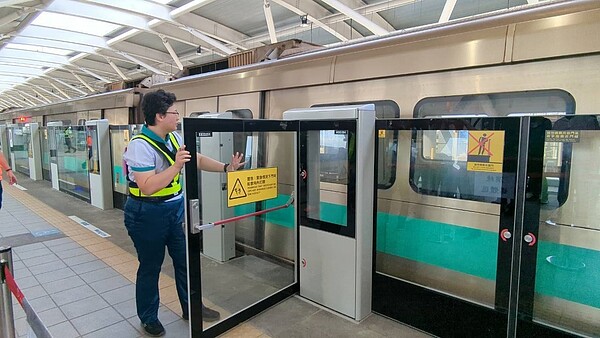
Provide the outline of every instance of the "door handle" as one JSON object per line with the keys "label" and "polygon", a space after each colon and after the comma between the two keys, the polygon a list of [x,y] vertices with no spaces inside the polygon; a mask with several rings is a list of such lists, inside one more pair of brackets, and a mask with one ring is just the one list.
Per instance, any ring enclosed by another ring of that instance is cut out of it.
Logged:
{"label": "door handle", "polygon": [[506,241],[512,237],[512,236],[511,232],[507,229],[503,229],[500,234],[502,240],[506,242]]}
{"label": "door handle", "polygon": [[529,232],[528,234],[524,236],[524,240],[527,244],[528,242],[528,246],[532,246],[535,245],[536,241],[537,241],[535,235],[533,233]]}
{"label": "door handle", "polygon": [[198,234],[201,230],[196,228],[201,225],[200,224],[199,203],[199,199],[190,199],[189,201],[190,223],[190,232],[193,234]]}

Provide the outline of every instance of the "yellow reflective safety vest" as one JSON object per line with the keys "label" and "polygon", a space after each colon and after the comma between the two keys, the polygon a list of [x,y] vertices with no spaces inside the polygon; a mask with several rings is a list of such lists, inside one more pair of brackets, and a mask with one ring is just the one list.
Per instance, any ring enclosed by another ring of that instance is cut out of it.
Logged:
{"label": "yellow reflective safety vest", "polygon": [[[129,193],[131,197],[152,201],[164,201],[181,194],[182,188],[180,181],[180,174],[178,173],[173,179],[173,181],[167,186],[151,195],[142,194],[141,190],[135,182],[129,180]],[[167,148],[164,144],[156,142],[147,136],[142,134],[137,134],[130,140],[141,139],[145,141],[158,151],[157,152],[167,159],[168,163],[172,166],[175,162],[176,151],[175,154]],[[180,146],[176,138],[173,133],[169,133],[170,140],[175,150],[179,149]]]}

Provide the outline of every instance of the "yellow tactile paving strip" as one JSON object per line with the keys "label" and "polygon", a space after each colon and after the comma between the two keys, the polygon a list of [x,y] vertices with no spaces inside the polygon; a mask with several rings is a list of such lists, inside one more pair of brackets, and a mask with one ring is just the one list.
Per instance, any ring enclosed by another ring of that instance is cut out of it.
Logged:
{"label": "yellow tactile paving strip", "polygon": [[[104,262],[130,281],[135,284],[137,268],[139,264],[136,257],[107,240],[86,229],[60,212],[52,208],[36,198],[21,190],[8,185],[3,189],[9,194],[74,241]],[[178,299],[174,279],[162,272],[159,281],[159,291],[162,304],[180,316],[181,310]],[[225,333],[222,337],[245,337],[252,338],[259,337],[264,338],[269,336],[254,326],[244,323]],[[229,315],[225,310],[205,300],[205,304],[219,311],[224,318]]]}

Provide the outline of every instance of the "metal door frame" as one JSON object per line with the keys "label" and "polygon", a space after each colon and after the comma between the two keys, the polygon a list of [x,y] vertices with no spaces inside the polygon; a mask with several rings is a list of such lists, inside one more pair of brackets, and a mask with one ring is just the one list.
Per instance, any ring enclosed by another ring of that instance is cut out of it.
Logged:
{"label": "metal door frame", "polygon": [[[517,192],[517,176],[521,172],[528,153],[519,148],[522,137],[518,137],[530,124],[528,118],[509,117],[493,118],[477,118],[427,119],[410,119],[376,120],[376,136],[380,130],[410,130],[414,132],[428,130],[456,130],[448,125],[460,126],[462,130],[492,130],[505,131],[502,190],[500,201],[500,217],[498,229],[498,253],[496,275],[495,309],[493,309],[409,282],[378,273],[376,264],[377,218],[374,219],[373,282],[373,311],[398,320],[428,332],[441,336],[499,336],[506,337],[509,320],[509,300],[512,296],[511,291],[511,277],[515,271],[512,259],[514,234],[511,238],[502,238],[502,231],[513,233],[517,227],[515,223],[515,212],[518,208],[516,199]],[[375,173],[378,173],[377,160],[379,153],[379,146],[376,142],[375,159]],[[377,211],[377,193],[374,202],[374,210]],[[514,179],[505,179],[511,175]],[[484,127],[470,127],[477,125]]]}
{"label": "metal door frame", "polygon": [[[532,133],[534,125],[543,125],[542,120],[551,121],[545,117],[525,117],[522,130],[521,151],[528,154],[518,168],[527,174],[520,176],[518,200],[518,221],[522,230],[519,235],[515,234],[514,238],[519,238],[519,244],[515,246],[514,264],[519,271],[512,276],[512,282],[518,290],[511,295],[511,314],[509,326],[509,336],[537,336],[554,337],[577,336],[559,327],[553,327],[533,320],[534,297],[535,291],[539,229],[539,224],[541,209],[539,200],[527,200],[525,194],[526,180],[528,176],[543,177],[543,161],[531,162],[532,158],[544,159],[545,133]],[[566,115],[564,116],[556,116],[571,122],[582,121],[574,126],[570,125],[566,128],[557,129],[555,123],[551,122],[551,128],[542,130],[575,130],[600,131],[597,124],[588,123],[591,116],[598,121],[598,115]],[[541,192],[541,184],[538,191],[533,191],[538,197]],[[542,143],[541,147],[532,148],[531,145]],[[568,169],[570,171],[571,162],[569,158]],[[526,235],[533,236],[526,239]]]}
{"label": "metal door frame", "polygon": [[[202,290],[201,279],[200,250],[202,243],[201,233],[192,234],[190,227],[191,221],[191,212],[188,204],[190,200],[199,199],[200,195],[197,184],[199,175],[196,165],[197,158],[196,151],[196,132],[295,132],[297,140],[299,121],[260,120],[234,119],[210,119],[184,118],[184,142],[191,154],[191,159],[185,166],[185,210],[187,230],[186,229],[188,264],[188,292],[190,307],[190,321],[191,337],[215,337],[227,331],[285,299],[299,292],[298,267],[297,259],[299,247],[298,242],[298,229],[296,225],[296,256],[295,279],[294,283],[258,302],[227,318],[203,331],[202,312]],[[292,163],[293,168],[297,167]]]}

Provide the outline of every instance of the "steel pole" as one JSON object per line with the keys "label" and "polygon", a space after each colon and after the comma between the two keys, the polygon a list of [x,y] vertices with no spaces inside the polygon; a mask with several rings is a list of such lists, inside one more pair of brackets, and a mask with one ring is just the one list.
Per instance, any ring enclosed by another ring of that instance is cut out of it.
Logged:
{"label": "steel pole", "polygon": [[12,272],[12,251],[11,247],[6,247],[0,246],[0,338],[15,338],[14,317],[12,302],[12,297],[6,281],[5,268]]}

